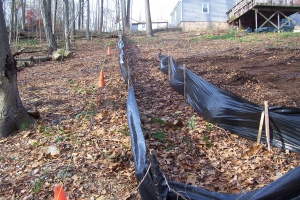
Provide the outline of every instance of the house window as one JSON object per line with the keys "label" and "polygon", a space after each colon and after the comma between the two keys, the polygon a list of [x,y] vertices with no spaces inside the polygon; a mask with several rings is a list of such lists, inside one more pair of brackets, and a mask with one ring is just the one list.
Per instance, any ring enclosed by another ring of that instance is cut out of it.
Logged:
{"label": "house window", "polygon": [[209,13],[209,3],[202,3],[202,13],[207,14]]}

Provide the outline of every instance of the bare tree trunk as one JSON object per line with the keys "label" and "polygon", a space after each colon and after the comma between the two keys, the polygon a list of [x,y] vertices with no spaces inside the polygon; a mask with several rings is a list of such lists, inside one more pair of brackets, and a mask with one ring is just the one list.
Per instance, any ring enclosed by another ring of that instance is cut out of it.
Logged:
{"label": "bare tree trunk", "polygon": [[14,25],[14,29],[13,27],[14,32],[14,36],[15,36],[17,42],[17,40],[18,34],[17,36],[18,32],[18,20],[17,22],[18,9],[19,8],[15,7],[14,14],[15,15],[14,18],[14,24],[13,22]]}
{"label": "bare tree trunk", "polygon": [[71,9],[72,17],[71,15],[72,23],[71,22],[72,25],[72,35],[76,35],[75,22],[75,4],[74,0],[72,0],[72,11]]}
{"label": "bare tree trunk", "polygon": [[11,2],[11,12],[10,27],[10,32],[9,41],[11,42],[13,37],[14,37],[13,33],[14,29],[13,31],[14,25],[14,16],[15,10],[14,12],[15,8],[15,1],[13,0]]}
{"label": "bare tree trunk", "polygon": [[153,37],[152,24],[150,10],[149,0],[145,0],[145,8],[146,24],[146,36],[151,37]]}
{"label": "bare tree trunk", "polygon": [[116,6],[116,22],[118,33],[119,35],[120,25],[120,13],[119,0],[116,0],[116,4],[115,2]]}
{"label": "bare tree trunk", "polygon": [[131,17],[131,0],[127,0],[127,4],[126,19],[126,30],[129,34],[130,30],[130,25],[131,19],[130,21]]}
{"label": "bare tree trunk", "polygon": [[49,10],[49,5],[47,5],[51,3],[51,0],[40,0],[41,12],[43,20],[45,32],[46,38],[48,45],[48,46],[52,52],[57,50],[57,44],[55,40],[55,38],[52,32],[51,19],[51,10]]}
{"label": "bare tree trunk", "polygon": [[25,28],[25,14],[26,0],[21,0],[21,6],[22,12],[21,27],[23,31]]}
{"label": "bare tree trunk", "polygon": [[127,4],[126,5],[126,0],[121,0],[122,14],[123,33],[124,34],[128,34],[130,31],[131,8],[131,0],[127,0]]}
{"label": "bare tree trunk", "polygon": [[103,23],[103,4],[104,0],[101,0],[100,4],[101,2],[100,9],[100,19],[99,22],[100,20],[99,25],[99,29],[100,33],[102,33]]}
{"label": "bare tree trunk", "polygon": [[84,8],[83,3],[84,5],[84,0],[82,0],[81,9],[81,28],[83,31],[84,27]]}
{"label": "bare tree trunk", "polygon": [[90,40],[89,25],[90,21],[89,23],[90,13],[90,8],[89,10],[90,5],[89,0],[86,0],[87,8],[87,12],[86,27],[86,39],[89,40]]}
{"label": "bare tree trunk", "polygon": [[96,0],[96,7],[95,14],[96,12],[95,21],[95,29],[99,34],[99,23],[100,15],[99,17],[100,13],[100,4],[99,0]]}
{"label": "bare tree trunk", "polygon": [[0,137],[5,137],[10,135],[15,131],[22,130],[30,126],[35,121],[28,114],[25,109],[20,98],[18,89],[17,84],[17,73],[16,62],[13,57],[9,46],[8,37],[3,12],[3,1],[1,0],[0,3],[0,41],[1,45],[0,50],[0,86],[1,84],[0,91]]}
{"label": "bare tree trunk", "polygon": [[56,21],[57,7],[57,0],[54,0],[53,16],[52,31],[55,39],[56,31]]}
{"label": "bare tree trunk", "polygon": [[65,49],[68,51],[72,50],[71,49],[70,42],[69,33],[70,35],[69,30],[69,4],[68,0],[63,0],[64,16],[64,28],[65,42],[66,44]]}
{"label": "bare tree trunk", "polygon": [[81,0],[79,0],[78,9],[78,22],[77,27],[78,25],[78,30],[80,30],[81,24],[81,6],[82,8],[81,4]]}
{"label": "bare tree trunk", "polygon": [[126,33],[125,28],[126,30],[126,1],[125,0],[121,0],[122,15],[122,31],[124,35]]}

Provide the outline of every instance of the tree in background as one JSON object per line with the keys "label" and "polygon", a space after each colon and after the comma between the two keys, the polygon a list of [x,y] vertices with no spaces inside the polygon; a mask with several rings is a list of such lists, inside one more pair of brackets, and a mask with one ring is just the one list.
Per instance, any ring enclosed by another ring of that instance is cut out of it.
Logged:
{"label": "tree in background", "polygon": [[83,31],[84,27],[84,5],[83,7],[84,3],[84,0],[81,0],[81,8],[80,6],[81,12],[80,10],[81,14],[81,28]]}
{"label": "tree in background", "polygon": [[95,20],[96,27],[95,27],[98,33],[101,33],[102,32],[103,20],[103,0],[97,0],[96,3],[96,22]]}
{"label": "tree in background", "polygon": [[20,0],[21,2],[22,15],[21,22],[21,27],[23,31],[25,28],[25,14],[26,0]]}
{"label": "tree in background", "polygon": [[15,17],[14,19],[15,14],[14,16],[15,12],[15,0],[12,0],[11,3],[11,13],[10,24],[9,28],[10,26],[10,30],[9,34],[10,32],[9,38],[10,44],[12,40],[12,39],[14,36],[13,31],[14,33],[14,25],[15,19],[14,21]]}
{"label": "tree in background", "polygon": [[57,0],[54,0],[53,11],[53,15],[52,28],[52,32],[54,36],[55,39],[56,33],[56,22],[57,16],[56,18],[57,10]]}
{"label": "tree in background", "polygon": [[79,10],[78,17],[78,23],[77,27],[78,25],[78,30],[80,30],[81,26],[81,14],[82,8],[81,10],[82,5],[81,4],[81,0],[79,0],[78,5],[78,12]]}
{"label": "tree in background", "polygon": [[132,2],[131,0],[127,0],[127,4],[126,17],[126,23],[125,23],[127,31],[128,31],[128,33],[130,32],[131,22],[131,12]]}
{"label": "tree in background", "polygon": [[101,33],[102,32],[103,24],[103,6],[104,0],[101,0],[100,4],[101,2],[100,7],[100,19],[99,22],[100,20],[99,25],[99,32]]}
{"label": "tree in background", "polygon": [[69,51],[71,50],[70,41],[69,34],[70,36],[69,25],[69,4],[68,0],[63,0],[64,8],[64,27],[65,43],[66,43],[65,48],[68,52]]}
{"label": "tree in background", "polygon": [[89,22],[90,16],[90,10],[89,6],[90,8],[90,4],[89,0],[86,0],[87,8],[87,12],[86,27],[86,39],[89,40],[90,40],[89,26],[90,20]]}
{"label": "tree in background", "polygon": [[153,37],[152,24],[150,10],[149,0],[145,0],[145,9],[146,25],[146,36],[151,37]]}
{"label": "tree in background", "polygon": [[41,13],[42,15],[44,26],[46,38],[50,52],[58,50],[57,49],[57,44],[55,40],[55,38],[52,32],[51,17],[51,0],[40,0]]}
{"label": "tree in background", "polygon": [[33,8],[29,9],[25,12],[25,29],[31,30],[31,31],[36,29],[37,28],[36,26],[38,23],[39,22],[43,20],[39,12]]}
{"label": "tree in background", "polygon": [[126,4],[126,0],[121,0],[122,14],[123,33],[124,34],[125,34],[129,33],[130,29],[131,9],[131,0],[127,0],[127,2]]}
{"label": "tree in background", "polygon": [[73,36],[76,35],[75,19],[75,1],[73,0],[72,0],[71,4],[72,2],[71,16],[71,20],[72,30],[72,34]]}
{"label": "tree in background", "polygon": [[0,51],[0,99],[0,136],[3,137],[9,136],[11,134],[15,131],[21,130],[30,126],[35,121],[29,115],[25,109],[20,98],[18,89],[17,84],[17,71],[16,62],[13,57],[10,48],[9,43],[3,11],[3,0],[0,0],[0,44],[1,42]]}
{"label": "tree in background", "polygon": [[125,0],[121,0],[121,7],[122,21],[122,27],[123,25],[122,31],[124,35],[126,33],[125,28],[126,30],[126,2]]}

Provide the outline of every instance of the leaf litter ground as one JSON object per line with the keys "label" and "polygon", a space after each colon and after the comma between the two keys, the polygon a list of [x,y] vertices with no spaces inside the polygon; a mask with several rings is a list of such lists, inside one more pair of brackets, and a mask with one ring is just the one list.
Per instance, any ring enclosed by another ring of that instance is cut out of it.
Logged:
{"label": "leaf litter ground", "polygon": [[[283,76],[274,72],[286,70],[287,66],[296,66],[299,59],[297,47],[299,41],[293,37],[279,41],[276,35],[262,35],[257,39],[251,36],[230,40],[214,40],[203,38],[196,33],[170,32],[156,33],[154,38],[146,38],[142,36],[133,36],[126,39],[126,55],[132,68],[132,78],[148,148],[155,149],[162,169],[170,179],[197,186],[213,191],[232,193],[238,193],[261,188],[299,165],[299,155],[273,148],[273,153],[269,153],[264,145],[255,147],[253,141],[246,140],[206,122],[170,86],[165,75],[159,70],[158,53],[160,49],[174,56],[175,60],[217,85],[259,104],[264,100],[269,100],[271,105],[299,106],[299,87],[289,87],[287,83],[299,86],[299,77],[292,67]],[[35,128],[21,132],[8,138],[0,139],[0,149],[4,152],[1,157],[0,172],[1,179],[0,196],[8,198],[14,197],[18,199],[53,199],[53,185],[63,180],[65,190],[70,199],[139,199],[135,190],[136,186],[133,161],[126,117],[126,107],[127,87],[121,80],[117,54],[117,50],[112,48],[113,56],[106,56],[106,48],[108,44],[115,46],[117,40],[109,39],[96,39],[91,42],[80,41],[73,45],[75,54],[73,58],[66,60],[62,64],[54,61],[37,64],[33,67],[25,69],[18,74],[18,82],[21,97],[26,108],[36,107],[40,112],[41,118]],[[106,87],[97,89],[100,66],[104,66]],[[60,153],[52,154],[48,153],[49,147],[56,147]],[[264,74],[273,73],[275,77],[258,77]],[[194,130],[189,126],[194,122]],[[280,87],[275,83],[282,81]],[[265,59],[269,64],[262,64]]]}
{"label": "leaf litter ground", "polygon": [[[75,53],[73,57],[62,62],[52,61],[37,64],[18,73],[18,82],[20,95],[26,108],[37,108],[41,116],[35,128],[21,132],[10,137],[0,139],[0,148],[2,152],[0,167],[0,196],[9,198],[14,197],[18,199],[52,199],[54,184],[62,181],[69,199],[125,199],[130,196],[131,191],[135,193],[136,182],[134,172],[134,166],[127,124],[126,113],[127,86],[121,80],[118,62],[118,55],[115,48],[112,56],[106,56],[106,45],[116,44],[116,39],[95,39],[90,42],[80,41],[73,45]],[[104,67],[106,87],[98,89],[100,67]],[[49,152],[49,147],[59,152]]]}
{"label": "leaf litter ground", "polygon": [[[196,33],[170,32],[157,33],[154,38],[146,38],[138,36],[128,38],[128,45],[127,56],[132,67],[132,79],[142,120],[144,131],[146,135],[148,148],[156,150],[160,166],[171,180],[201,187],[211,191],[230,193],[242,193],[260,188],[272,182],[292,169],[299,166],[299,154],[272,148],[272,152],[268,152],[265,145],[256,146],[255,142],[244,139],[204,121],[186,102],[184,98],[176,93],[170,86],[168,79],[160,70],[158,57],[159,49],[165,54],[172,56],[177,64],[183,64],[195,73],[222,88],[260,105],[267,99],[270,105],[293,106],[300,106],[299,95],[300,76],[298,70],[299,50],[297,46],[300,42],[298,36],[293,36],[278,43],[282,38],[287,38],[285,34],[279,35],[274,34],[252,35],[241,38],[233,38],[225,40],[214,40],[202,37]],[[190,123],[194,123],[193,128]]]}

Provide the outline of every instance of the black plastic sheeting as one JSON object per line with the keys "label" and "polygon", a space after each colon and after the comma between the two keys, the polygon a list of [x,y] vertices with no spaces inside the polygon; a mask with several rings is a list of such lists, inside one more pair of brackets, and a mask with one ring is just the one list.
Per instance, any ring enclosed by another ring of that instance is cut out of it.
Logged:
{"label": "black plastic sheeting", "polygon": [[[140,117],[134,93],[134,88],[130,81],[130,76],[129,67],[125,63],[122,51],[124,44],[120,35],[118,45],[120,52],[120,68],[123,80],[130,85],[128,92],[127,107],[127,112],[128,124],[130,132],[132,153],[133,151],[136,177],[139,184],[139,192],[143,200],[175,200],[180,199],[199,200],[203,199],[234,200],[245,200],[294,199],[292,200],[300,199],[300,167],[295,168],[272,183],[258,190],[243,194],[227,194],[209,191],[196,187],[177,182],[169,181],[160,169],[157,161],[155,155],[148,151],[142,130]],[[227,93],[200,78],[202,80],[200,85],[196,75],[187,70],[187,80],[186,93],[192,93],[187,96],[189,101],[195,109],[203,112],[207,114],[207,119],[217,123],[225,125],[225,122],[229,121],[231,125],[241,127],[233,130],[246,130],[244,134],[247,138],[247,131],[252,130],[256,121],[256,117],[262,112],[262,108],[231,93],[228,98]],[[287,123],[283,118],[283,113],[287,113],[291,116],[295,116],[290,123],[294,126],[294,121],[299,118],[299,112],[289,108],[273,108],[271,117],[276,129],[282,132],[288,132],[290,128],[278,129]],[[183,68],[171,64],[175,67],[171,71],[171,85],[182,95],[184,91],[183,86]],[[285,144],[284,147],[293,147],[295,150],[295,144],[287,146],[285,138],[294,138],[289,135],[282,138],[281,143],[276,143],[274,137],[274,132],[273,130],[272,140],[272,144],[276,146],[281,146],[275,144]],[[160,56],[161,60],[160,65],[163,72],[168,73],[168,58],[165,56]],[[204,94],[204,99],[210,96],[215,96],[217,92],[221,93],[220,97],[216,100],[211,100],[212,105],[199,98]],[[225,99],[231,105],[229,110],[225,110],[221,113],[233,112],[226,116],[222,116],[220,112],[225,104]],[[237,122],[248,125],[243,120],[249,121],[252,125],[248,128],[242,129],[242,126]],[[242,114],[245,112],[250,115],[250,120]],[[211,114],[208,115],[210,108],[214,108]],[[234,116],[241,117],[239,121]],[[234,109],[233,105],[237,106],[237,110]],[[215,106],[220,103],[223,106]],[[196,95],[196,91],[201,92]],[[231,128],[228,125],[224,127]],[[203,88],[201,90],[197,87]],[[234,102],[238,100],[239,103]]]}
{"label": "black plastic sheeting", "polygon": [[[187,101],[196,111],[200,115],[209,122],[217,125],[238,135],[251,140],[256,140],[260,121],[261,114],[264,108],[238,96],[230,92],[224,90],[210,83],[187,69],[186,70],[186,95]],[[269,107],[270,133],[271,145],[300,153],[300,108],[280,107]],[[172,86],[179,94],[183,95],[184,88],[183,81],[184,83],[183,66],[175,65],[172,59],[165,56],[160,56],[160,69],[166,74],[168,74],[168,62],[170,65],[170,81]],[[262,133],[262,142],[267,143],[264,130]]]}

